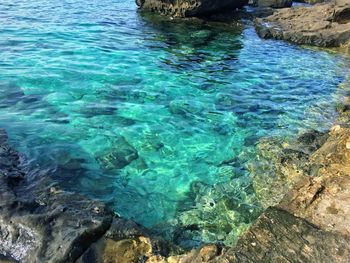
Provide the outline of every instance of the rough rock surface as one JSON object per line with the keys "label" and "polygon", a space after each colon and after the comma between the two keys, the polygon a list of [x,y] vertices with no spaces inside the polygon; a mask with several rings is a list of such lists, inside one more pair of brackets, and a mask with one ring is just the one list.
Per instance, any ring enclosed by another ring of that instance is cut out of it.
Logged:
{"label": "rough rock surface", "polygon": [[153,253],[158,254],[167,253],[168,246],[158,241],[151,241],[147,235],[146,230],[131,221],[115,217],[102,203],[87,199],[74,193],[64,191],[52,182],[49,175],[44,171],[28,169],[25,163],[25,158],[10,147],[7,143],[7,136],[5,131],[0,129],[0,262],[22,262],[26,263],[47,262],[74,262],[79,259],[79,262],[138,262]]}
{"label": "rough rock surface", "polygon": [[293,142],[287,142],[279,138],[271,137],[261,139],[257,147],[257,160],[250,163],[248,167],[250,173],[253,177],[253,183],[255,192],[261,203],[266,208],[278,204],[286,193],[291,188],[304,177],[308,174],[313,176],[317,172],[319,165],[313,164],[309,162],[310,155],[324,144],[329,134],[316,131],[310,131],[299,136],[297,140]]}
{"label": "rough rock surface", "polygon": [[[295,178],[294,169],[300,169],[300,181],[296,181],[280,203],[267,209],[238,241],[236,246],[230,248],[217,245],[206,245],[201,248],[182,255],[166,243],[151,239],[146,230],[131,221],[115,217],[100,203],[85,199],[75,194],[62,191],[46,179],[40,180],[34,184],[31,179],[35,177],[45,178],[36,171],[26,170],[21,156],[7,145],[7,137],[5,132],[0,129],[0,255],[0,259],[9,262],[70,262],[88,263],[97,262],[121,262],[125,263],[144,262],[152,263],[159,262],[177,263],[217,262],[350,262],[350,128],[335,126],[327,135],[315,132],[306,133],[299,137],[295,145],[285,145],[280,152],[282,157],[278,159],[269,145],[265,154],[272,152],[269,156],[278,163],[278,168],[286,176],[280,180],[289,180],[288,176]],[[347,116],[348,110],[343,109],[343,114]],[[299,148],[299,152],[295,152],[295,147]],[[318,169],[309,169],[316,165]]]}
{"label": "rough rock surface", "polygon": [[182,1],[174,0],[135,0],[140,9],[154,12],[166,15],[180,17],[188,17],[205,15],[209,15],[225,10],[230,9],[241,8],[248,3],[248,0],[180,0]]}
{"label": "rough rock surface", "polygon": [[[268,208],[239,240],[235,246],[230,248],[213,245],[208,245],[184,255],[168,257],[153,256],[146,262],[166,262],[170,263],[235,262],[239,263],[246,262],[310,262],[314,263],[343,262],[350,262],[350,144],[350,129],[335,126],[327,136],[313,132],[300,136],[296,144],[304,148],[307,153],[302,159],[297,159],[296,163],[306,162],[306,167],[316,165],[320,168],[310,177],[310,169],[301,169],[303,176],[298,177],[300,181],[294,184],[292,188],[285,196],[279,204]],[[282,152],[282,160],[290,156],[292,161],[295,156],[294,152]],[[290,167],[291,163],[283,162],[278,165]],[[288,169],[286,169],[283,181],[288,178]],[[294,179],[293,171],[289,170]],[[281,158],[274,161],[280,162]]]}
{"label": "rough rock surface", "polygon": [[30,177],[36,176],[21,167],[21,156],[7,145],[5,132],[1,130],[0,138],[0,254],[17,260],[21,262],[70,262],[79,257],[89,244],[93,242],[107,230],[112,220],[112,215],[106,211],[103,205],[97,202],[87,201],[80,197],[71,193],[66,193],[57,189],[53,186],[40,181],[35,185],[30,184]]}
{"label": "rough rock surface", "polygon": [[309,7],[296,7],[279,10],[272,15],[265,18],[256,18],[256,29],[259,35],[263,38],[270,38],[286,40],[298,44],[304,44],[325,47],[341,47],[347,50],[350,44],[350,2],[347,0],[338,0],[328,3],[319,4]]}

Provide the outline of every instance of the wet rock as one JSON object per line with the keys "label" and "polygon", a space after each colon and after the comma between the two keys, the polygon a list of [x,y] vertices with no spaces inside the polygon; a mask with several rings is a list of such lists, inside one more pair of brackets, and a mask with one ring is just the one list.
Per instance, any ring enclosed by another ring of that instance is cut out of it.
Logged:
{"label": "wet rock", "polygon": [[346,0],[338,0],[322,4],[318,4],[310,7],[297,7],[289,8],[277,11],[272,15],[265,18],[256,18],[256,29],[259,35],[263,38],[273,38],[286,40],[298,44],[304,44],[325,47],[339,47],[345,50],[350,44],[350,2]]}
{"label": "wet rock", "polygon": [[319,149],[328,138],[328,134],[313,130],[302,134],[293,141],[287,142],[279,138],[262,138],[257,145],[257,160],[249,163],[248,168],[253,178],[253,184],[257,195],[262,204],[266,207],[278,204],[289,189],[300,180],[309,174],[313,175],[317,174],[319,169],[323,165],[310,162],[311,155],[318,149]]}
{"label": "wet rock", "polygon": [[[167,255],[171,248],[166,242],[156,239],[150,239],[145,229],[133,222],[122,218],[118,218],[102,203],[82,197],[78,194],[62,190],[46,171],[38,171],[26,166],[23,158],[6,143],[7,136],[4,131],[0,129],[0,160],[7,165],[0,168],[0,261],[28,263],[45,262],[65,263],[74,262],[143,262],[149,257],[156,255]],[[14,175],[20,175],[13,184]]]}
{"label": "wet rock", "polygon": [[323,133],[307,133],[299,137],[298,143],[306,143],[306,148],[318,141],[317,137],[322,137],[323,144],[318,146],[314,152],[310,153],[307,161],[308,165],[316,165],[321,167],[316,177],[311,176],[310,172],[305,171],[306,176],[301,178],[287,193],[279,204],[266,210],[252,227],[238,241],[236,247],[224,251],[222,256],[211,262],[221,262],[226,260],[230,262],[279,262],[283,260],[287,262],[350,262],[350,224],[349,220],[350,208],[349,204],[350,198],[349,192],[350,182],[350,152],[346,146],[350,139],[350,130],[336,126],[329,133],[325,141]]}
{"label": "wet rock", "polygon": [[[100,203],[87,200],[77,195],[59,191],[54,193],[50,191],[48,185],[38,182],[34,183],[30,182],[26,176],[26,171],[20,166],[21,162],[20,156],[5,143],[3,142],[0,148],[2,149],[0,159],[5,160],[9,164],[0,168],[0,212],[0,254],[12,258],[21,262],[71,262],[78,258],[85,249],[108,229],[112,216]],[[17,183],[14,186],[12,175],[15,174],[22,175],[16,179]],[[99,213],[92,212],[94,207],[99,207]]]}
{"label": "wet rock", "polygon": [[180,1],[168,0],[136,0],[136,4],[138,5],[140,9],[155,12],[164,15],[183,17],[188,17],[205,15],[209,15],[217,13],[223,10],[241,8],[249,2],[246,0],[184,0]]}
{"label": "wet rock", "polygon": [[221,254],[222,248],[221,246],[220,246],[212,244],[204,246],[201,249],[193,250],[186,254],[185,255],[171,256],[166,259],[157,257],[159,258],[154,257],[149,259],[147,263],[180,263],[195,263],[214,262],[217,257]]}
{"label": "wet rock", "polygon": [[133,222],[122,218],[115,218],[110,227],[103,237],[99,239],[96,243],[92,244],[80,258],[77,262],[83,263],[114,262],[122,262],[129,263],[138,262],[143,259],[152,255],[153,252],[151,240],[146,236],[145,229]]}
{"label": "wet rock", "polygon": [[310,4],[314,4],[328,2],[331,0],[301,0],[297,1],[294,2],[297,2]]}
{"label": "wet rock", "polygon": [[128,143],[124,137],[118,136],[112,143],[112,147],[96,154],[96,158],[103,168],[108,169],[121,169],[128,165],[139,157],[137,150],[133,146]]}

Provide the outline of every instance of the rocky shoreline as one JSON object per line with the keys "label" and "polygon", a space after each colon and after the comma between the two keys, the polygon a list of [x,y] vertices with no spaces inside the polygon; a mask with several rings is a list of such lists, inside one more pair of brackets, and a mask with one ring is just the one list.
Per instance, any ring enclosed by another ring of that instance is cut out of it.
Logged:
{"label": "rocky shoreline", "polygon": [[350,2],[346,0],[334,0],[336,1],[322,3],[309,7],[297,7],[278,10],[268,17],[262,18],[258,18],[255,20],[256,30],[260,37],[265,38],[270,38],[284,40],[297,44],[312,45],[322,47],[330,47],[339,48],[347,52],[350,52]]}
{"label": "rocky shoreline", "polygon": [[311,131],[300,135],[292,142],[288,143],[272,138],[265,138],[260,141],[258,156],[263,163],[269,162],[275,173],[270,180],[266,177],[272,175],[256,170],[252,171],[256,185],[261,185],[259,181],[266,181],[264,189],[256,188],[259,198],[266,207],[265,211],[244,235],[240,237],[236,245],[231,248],[224,248],[213,245],[206,246],[198,250],[194,250],[187,254],[166,259],[158,257],[154,262],[301,262],[350,262],[350,204],[350,135],[349,120],[350,113],[347,102],[340,109],[340,116],[337,123],[329,132],[321,133],[317,131]]}
{"label": "rocky shoreline", "polygon": [[[259,166],[250,166],[257,194],[266,210],[240,239],[234,247],[225,247],[213,244],[187,252],[157,237],[152,236],[145,228],[131,221],[118,217],[102,203],[63,190],[51,180],[47,172],[28,168],[25,157],[10,147],[7,142],[7,133],[0,129],[0,262],[131,262],[169,262],[316,262],[350,262],[350,127],[350,103],[346,100],[339,107],[340,116],[335,126],[328,132],[311,131],[301,135],[292,142],[286,142],[278,138],[266,138],[260,141],[258,148]],[[256,27],[259,35],[265,38],[283,39],[299,44],[308,44],[325,47],[340,47],[344,50],[349,50],[350,40],[350,4],[343,0],[307,7],[289,8],[276,11],[270,16],[256,19]],[[273,170],[273,175],[262,173],[265,169]],[[266,182],[266,187],[262,188],[259,182]]]}

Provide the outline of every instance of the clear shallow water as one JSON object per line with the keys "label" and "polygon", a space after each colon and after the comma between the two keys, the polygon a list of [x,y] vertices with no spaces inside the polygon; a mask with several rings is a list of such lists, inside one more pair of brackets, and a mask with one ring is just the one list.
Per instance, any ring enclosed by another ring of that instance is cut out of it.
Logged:
{"label": "clear shallow water", "polygon": [[349,61],[339,55],[297,47],[283,42],[260,40],[250,25],[242,27],[161,20],[138,15],[133,1],[78,1],[29,0],[15,2],[5,0],[0,3],[0,119],[0,126],[8,130],[13,145],[26,154],[31,165],[51,170],[53,178],[64,187],[107,202],[118,214],[130,218],[164,235],[171,233],[176,228],[173,238],[184,246],[192,246],[203,242],[222,241],[230,244],[259,214],[261,209],[244,164],[254,157],[256,141],[263,136],[278,135],[289,136],[308,129],[327,129],[336,115],[330,106],[342,95],[335,89],[349,72]]}

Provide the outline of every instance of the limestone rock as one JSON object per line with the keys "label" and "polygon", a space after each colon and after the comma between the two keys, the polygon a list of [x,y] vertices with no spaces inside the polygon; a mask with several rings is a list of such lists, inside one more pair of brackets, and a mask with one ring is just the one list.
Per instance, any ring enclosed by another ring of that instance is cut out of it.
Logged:
{"label": "limestone rock", "polygon": [[309,159],[312,153],[318,149],[324,143],[328,136],[327,134],[316,131],[310,131],[299,136],[295,141],[287,143],[278,138],[264,138],[260,140],[257,146],[257,160],[250,163],[248,167],[250,172],[253,177],[253,183],[256,194],[262,204],[266,208],[278,204],[289,189],[291,189],[296,183],[309,174],[313,175],[318,172],[319,165],[309,162]]}
{"label": "limestone rock", "polygon": [[296,7],[279,10],[272,15],[265,18],[257,18],[255,22],[257,33],[263,38],[270,38],[286,40],[298,44],[304,44],[325,47],[339,47],[345,50],[350,44],[350,1],[339,0],[338,1],[315,5],[310,7]]}
{"label": "limestone rock", "polygon": [[337,234],[320,229],[303,219],[296,217],[285,211],[277,208],[269,208],[257,221],[255,225],[244,235],[240,239],[235,247],[227,250],[224,254],[213,262],[304,262],[316,263],[339,262],[349,262],[350,258],[350,252],[349,248],[350,242],[350,237],[345,235]]}

